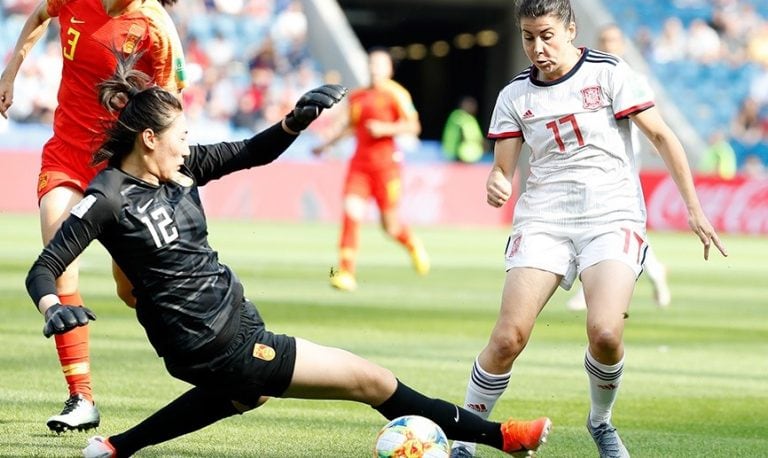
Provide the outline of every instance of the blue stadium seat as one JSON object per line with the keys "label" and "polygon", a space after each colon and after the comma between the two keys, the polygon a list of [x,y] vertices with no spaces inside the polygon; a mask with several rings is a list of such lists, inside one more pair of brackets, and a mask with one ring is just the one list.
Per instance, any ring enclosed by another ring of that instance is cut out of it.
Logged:
{"label": "blue stadium seat", "polygon": [[[703,64],[688,60],[664,63],[649,62],[652,72],[666,89],[667,94],[690,121],[692,125],[704,139],[713,129],[728,130],[731,121],[738,111],[740,102],[747,94],[750,81],[760,70],[756,64],[750,64],[734,67],[727,63]],[[676,16],[687,26],[695,19],[710,20],[714,9],[712,2],[703,0],[679,2],[671,2],[667,0],[646,0],[642,2],[631,0],[613,0],[604,2],[605,7],[611,12],[626,34],[631,37],[639,27],[648,27],[654,34],[658,34],[665,19]],[[763,17],[768,17],[768,2],[752,0],[752,3]]]}

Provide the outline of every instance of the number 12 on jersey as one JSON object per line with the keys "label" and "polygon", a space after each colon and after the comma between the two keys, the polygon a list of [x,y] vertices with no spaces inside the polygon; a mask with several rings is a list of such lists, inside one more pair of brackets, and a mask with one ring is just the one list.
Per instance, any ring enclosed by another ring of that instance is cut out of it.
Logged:
{"label": "number 12 on jersey", "polygon": [[148,214],[153,218],[151,219],[145,215],[139,219],[146,225],[150,232],[157,248],[161,248],[163,243],[167,244],[178,238],[178,231],[176,227],[172,225],[173,221],[168,214],[165,208],[161,207],[154,210]]}

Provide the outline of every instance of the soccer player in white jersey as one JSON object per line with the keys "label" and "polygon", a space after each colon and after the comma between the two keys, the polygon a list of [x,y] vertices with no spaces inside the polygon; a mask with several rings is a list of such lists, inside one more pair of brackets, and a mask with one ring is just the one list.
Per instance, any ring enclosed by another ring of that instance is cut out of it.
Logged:
{"label": "soccer player in white jersey", "polygon": [[[527,188],[516,203],[512,232],[505,249],[506,273],[499,315],[488,342],[474,362],[465,398],[465,406],[486,418],[509,382],[513,364],[528,342],[536,319],[559,285],[567,290],[578,275],[583,283],[587,304],[586,323],[588,346],[584,360],[591,401],[586,425],[602,457],[625,457],[629,455],[610,419],[622,377],[624,362],[623,325],[646,248],[644,203],[630,138],[630,122],[638,126],[661,155],[685,203],[690,227],[704,245],[704,259],[708,259],[712,243],[726,257],[726,250],[700,207],[683,146],[657,112],[646,84],[636,84],[634,73],[620,57],[573,45],[577,27],[569,0],[520,0],[515,7],[525,53],[533,65],[514,77],[500,92],[493,112],[488,137],[495,139],[494,162],[486,183],[488,205],[501,208],[511,196],[513,177],[524,141],[532,148]],[[452,457],[473,456],[474,444],[454,441]]]}
{"label": "soccer player in white jersey", "polygon": [[[654,297],[657,306],[663,308],[669,306],[671,302],[671,293],[667,282],[666,267],[658,258],[647,239],[647,247],[642,271],[652,284]],[[597,48],[601,51],[622,57],[625,50],[625,37],[619,26],[615,24],[609,24],[602,27],[598,33]],[[566,303],[568,309],[576,311],[587,309],[583,289],[580,285]],[[640,145],[639,130],[630,124],[631,132],[631,140],[637,168],[640,169]]]}

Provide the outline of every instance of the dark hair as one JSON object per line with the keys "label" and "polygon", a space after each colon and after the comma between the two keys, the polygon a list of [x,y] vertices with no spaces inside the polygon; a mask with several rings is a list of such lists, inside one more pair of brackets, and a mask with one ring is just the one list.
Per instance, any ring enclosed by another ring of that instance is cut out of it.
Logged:
{"label": "dark hair", "polygon": [[177,3],[177,0],[159,0],[162,6],[165,7],[175,5],[173,4]]}
{"label": "dark hair", "polygon": [[556,17],[564,24],[568,26],[571,22],[575,23],[576,19],[575,14],[571,5],[570,0],[519,0],[515,6],[515,15],[518,25],[522,18],[537,18],[549,15]]}
{"label": "dark hair", "polygon": [[142,53],[125,54],[114,48],[112,51],[116,58],[116,68],[112,77],[101,82],[98,86],[99,102],[111,113],[117,113],[117,119],[105,126],[106,138],[94,155],[92,165],[107,161],[110,165],[117,166],[125,155],[132,151],[137,136],[146,129],[150,129],[159,134],[168,128],[182,108],[181,102],[174,94],[158,86],[153,85],[150,76],[134,68]]}
{"label": "dark hair", "polygon": [[380,45],[376,45],[371,47],[367,49],[367,54],[377,53],[381,52],[386,54],[391,55],[389,48]]}

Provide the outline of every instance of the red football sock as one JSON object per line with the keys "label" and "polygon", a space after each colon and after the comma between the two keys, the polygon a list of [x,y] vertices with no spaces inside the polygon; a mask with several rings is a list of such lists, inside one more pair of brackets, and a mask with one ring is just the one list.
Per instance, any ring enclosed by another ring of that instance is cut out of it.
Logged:
{"label": "red football sock", "polygon": [[401,226],[400,233],[395,237],[398,242],[404,246],[407,250],[412,251],[414,247],[414,244],[411,232],[406,226]]}
{"label": "red football sock", "polygon": [[[89,357],[89,325],[77,327],[63,334],[55,334],[55,341],[61,367],[68,385],[70,395],[79,394],[92,402],[92,396],[91,379]],[[61,303],[71,305],[84,305],[79,292],[68,295],[59,295]]]}
{"label": "red football sock", "polygon": [[340,261],[339,265],[340,269],[354,274],[356,264],[356,258],[359,241],[359,222],[346,214],[343,217],[342,229],[340,243]]}

